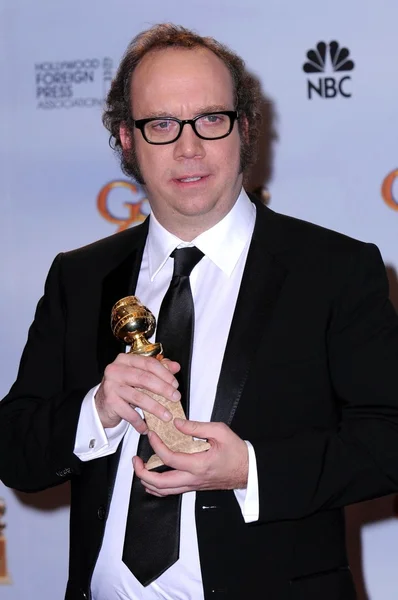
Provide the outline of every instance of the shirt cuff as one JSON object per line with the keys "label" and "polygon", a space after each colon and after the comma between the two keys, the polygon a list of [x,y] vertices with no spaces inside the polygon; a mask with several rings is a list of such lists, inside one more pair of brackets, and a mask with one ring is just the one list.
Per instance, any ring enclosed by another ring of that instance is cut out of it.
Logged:
{"label": "shirt cuff", "polygon": [[82,403],[75,440],[74,453],[81,461],[85,462],[112,454],[116,451],[119,444],[127,430],[129,424],[123,420],[116,427],[103,429],[95,404],[95,394],[99,388],[99,384],[87,393]]}
{"label": "shirt cuff", "polygon": [[245,440],[248,450],[248,460],[249,464],[248,469],[248,478],[247,487],[244,489],[240,489],[234,490],[235,495],[241,510],[245,522],[249,523],[257,521],[259,518],[259,498],[258,481],[256,457],[254,449],[251,443]]}

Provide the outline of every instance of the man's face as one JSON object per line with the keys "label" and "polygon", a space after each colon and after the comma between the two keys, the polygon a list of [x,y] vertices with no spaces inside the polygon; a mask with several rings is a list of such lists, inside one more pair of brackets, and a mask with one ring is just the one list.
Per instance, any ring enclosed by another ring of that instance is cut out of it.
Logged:
{"label": "man's face", "polygon": [[[179,140],[167,145],[153,145],[146,142],[138,128],[133,131],[136,157],[144,180],[148,196],[153,212],[165,228],[185,239],[192,238],[221,220],[234,205],[242,184],[242,175],[240,171],[240,137],[236,121],[229,137],[217,140],[203,140],[196,135],[190,125],[185,125]],[[151,52],[145,56],[134,72],[131,83],[132,115],[135,120],[160,116],[176,117],[180,119],[190,119],[201,113],[235,109],[232,77],[222,61],[208,49],[200,48],[191,50],[178,48]],[[123,147],[128,148],[131,142],[128,131],[122,126],[121,135]],[[193,177],[201,177],[196,181],[182,181]]]}

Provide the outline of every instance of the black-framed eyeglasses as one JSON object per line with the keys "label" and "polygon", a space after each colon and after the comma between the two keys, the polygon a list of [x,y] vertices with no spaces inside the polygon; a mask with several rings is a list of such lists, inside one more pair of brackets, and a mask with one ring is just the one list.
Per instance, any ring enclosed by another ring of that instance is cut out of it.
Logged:
{"label": "black-framed eyeglasses", "polygon": [[219,111],[221,112],[207,113],[198,115],[192,119],[183,120],[173,117],[162,117],[141,119],[133,121],[135,127],[140,130],[145,140],[151,144],[163,145],[175,142],[181,135],[184,126],[187,124],[191,125],[196,135],[200,138],[206,140],[214,140],[221,139],[228,136],[231,132],[235,122],[238,118],[238,111]]}

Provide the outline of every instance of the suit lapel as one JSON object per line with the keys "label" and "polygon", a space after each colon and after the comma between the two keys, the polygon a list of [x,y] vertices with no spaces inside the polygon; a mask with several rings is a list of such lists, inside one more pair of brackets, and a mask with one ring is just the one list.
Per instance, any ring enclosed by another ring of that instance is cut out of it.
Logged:
{"label": "suit lapel", "polygon": [[286,275],[286,269],[275,259],[268,246],[269,225],[266,210],[263,206],[257,204],[257,211],[256,222],[230,330],[223,361],[214,404],[211,420],[224,422],[230,424],[236,411],[254,357],[260,340],[256,338],[256,332],[264,332],[270,320]]}
{"label": "suit lapel", "polygon": [[[111,310],[116,301],[125,296],[134,294],[136,288],[145,242],[148,230],[149,218],[143,224],[131,231],[136,235],[132,238],[131,251],[123,255],[116,267],[107,274],[103,280],[98,329],[98,344],[97,348],[100,373],[104,371],[105,367],[114,360],[117,354],[124,351],[124,345],[116,339],[112,333],[110,323]],[[107,486],[108,508],[111,500],[123,441],[122,439],[115,453],[105,458],[105,463],[107,467]]]}
{"label": "suit lapel", "polygon": [[98,330],[98,341],[97,350],[98,362],[100,373],[103,373],[106,366],[114,360],[117,354],[124,351],[124,345],[115,338],[111,330],[110,321],[112,307],[118,300],[128,295],[134,294],[138,278],[148,227],[148,218],[137,230],[135,240],[134,238],[132,244],[129,254],[123,256],[115,268],[106,275],[103,281],[101,302],[99,315]]}

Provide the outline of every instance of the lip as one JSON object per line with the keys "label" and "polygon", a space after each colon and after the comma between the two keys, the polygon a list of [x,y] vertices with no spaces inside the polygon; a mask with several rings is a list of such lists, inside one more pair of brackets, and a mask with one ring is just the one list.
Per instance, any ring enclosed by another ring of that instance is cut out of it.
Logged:
{"label": "lip", "polygon": [[[176,184],[181,187],[192,187],[200,185],[203,185],[209,179],[210,175],[206,174],[186,174],[188,175],[184,175],[177,177],[179,178],[173,178],[172,181]],[[196,181],[192,181],[188,182],[181,181],[181,179],[194,178],[198,178],[196,177],[200,177],[200,179]]]}

